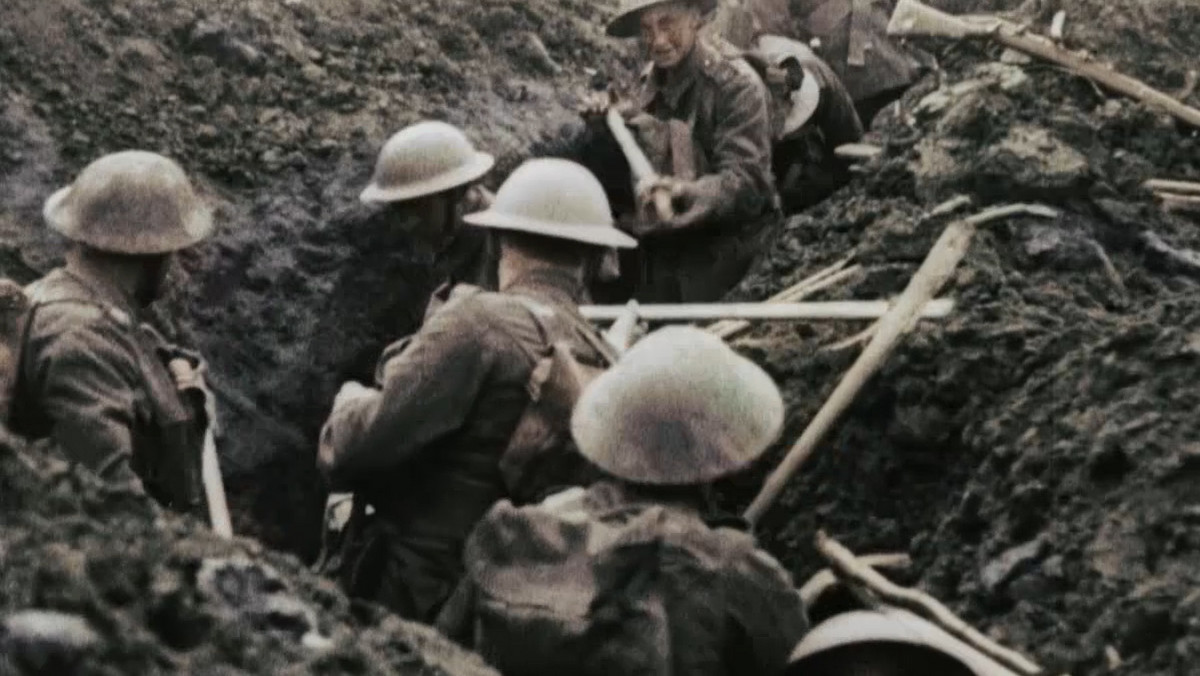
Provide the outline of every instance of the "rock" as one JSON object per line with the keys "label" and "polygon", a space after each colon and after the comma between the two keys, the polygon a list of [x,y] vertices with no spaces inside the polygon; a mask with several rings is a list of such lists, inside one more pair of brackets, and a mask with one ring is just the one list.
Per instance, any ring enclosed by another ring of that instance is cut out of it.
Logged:
{"label": "rock", "polygon": [[302,645],[321,650],[330,647],[329,639],[320,634],[316,611],[295,596],[281,575],[268,565],[244,559],[204,559],[196,576],[196,587],[206,599],[223,607],[224,611],[238,615],[259,628],[287,635]]}
{"label": "rock", "polygon": [[990,594],[996,594],[1010,581],[1030,569],[1043,554],[1047,547],[1047,542],[1041,537],[1006,551],[987,565],[981,573],[980,578],[984,589]]}
{"label": "rock", "polygon": [[188,37],[188,48],[193,52],[206,55],[221,65],[238,68],[250,72],[258,72],[264,64],[265,58],[257,49],[233,36],[227,27],[206,21],[198,21],[193,26]]}
{"label": "rock", "polygon": [[1050,134],[1044,127],[1017,124],[1011,127],[1002,140],[984,150],[977,169],[986,176],[998,179],[990,186],[998,193],[1008,193],[1013,188],[1042,192],[1049,190],[1061,191],[1076,188],[1088,176],[1089,166],[1086,157],[1081,153]]}
{"label": "rock", "polygon": [[4,666],[5,659],[27,673],[58,674],[71,672],[93,650],[100,644],[101,639],[86,620],[76,615],[46,610],[27,610],[12,614],[4,620],[0,637],[0,667]]}

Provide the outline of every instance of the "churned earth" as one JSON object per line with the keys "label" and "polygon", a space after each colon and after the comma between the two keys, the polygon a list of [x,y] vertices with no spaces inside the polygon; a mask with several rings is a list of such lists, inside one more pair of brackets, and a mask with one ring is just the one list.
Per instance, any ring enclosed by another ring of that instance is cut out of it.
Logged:
{"label": "churned earth", "polygon": [[[500,159],[492,187],[531,151],[571,154],[582,134],[574,110],[579,93],[635,65],[625,48],[602,37],[613,3],[575,0],[401,2],[312,0],[9,0],[0,6],[0,273],[28,282],[54,264],[62,246],[40,223],[41,201],[101,153],[137,146],[177,157],[219,205],[219,236],[183,260],[180,292],[162,305],[164,328],[207,354],[221,395],[222,451],[238,532],[260,539],[223,543],[131,496],[116,494],[14,442],[0,453],[0,601],[6,646],[31,635],[41,619],[22,610],[62,611],[84,620],[47,660],[96,655],[94,673],[194,671],[225,673],[482,673],[483,667],[414,627],[347,600],[302,567],[315,551],[323,493],[313,466],[316,432],[342,379],[367,379],[380,346],[414,329],[432,282],[429,261],[356,201],[386,135],[424,116],[453,121]],[[1000,202],[1039,202],[1062,210],[1056,220],[1021,218],[984,226],[945,294],[959,301],[951,319],[922,324],[896,352],[760,525],[763,542],[802,580],[821,566],[810,543],[820,527],[858,551],[910,551],[918,582],[984,630],[1060,673],[1186,674],[1200,658],[1200,506],[1193,486],[1199,479],[1200,271],[1174,252],[1200,248],[1196,216],[1165,212],[1138,184],[1153,176],[1200,180],[1200,143],[1194,130],[1042,62],[1016,63],[991,44],[919,40],[940,66],[878,120],[871,139],[886,151],[825,204],[790,220],[780,242],[732,297],[758,300],[853,252],[864,271],[823,298],[880,298],[898,293],[949,220]],[[1041,31],[1060,7],[1068,11],[1066,42],[1168,91],[1184,89],[1200,64],[1200,7],[1189,0],[941,0],[954,12],[1003,11]],[[796,438],[860,349],[829,347],[866,326],[810,324],[761,327],[736,342],[780,381],[790,410],[784,440],[764,465],[724,487],[731,505],[743,507],[783,448]],[[954,214],[928,217],[934,207],[959,194],[974,201]]]}

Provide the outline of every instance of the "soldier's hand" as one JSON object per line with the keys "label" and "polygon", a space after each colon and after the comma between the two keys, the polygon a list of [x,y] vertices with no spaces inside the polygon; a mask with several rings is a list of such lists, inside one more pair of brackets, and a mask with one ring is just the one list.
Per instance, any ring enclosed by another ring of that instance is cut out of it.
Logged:
{"label": "soldier's hand", "polygon": [[204,375],[207,365],[201,360],[194,364],[189,359],[181,357],[176,357],[167,364],[177,389],[181,391],[190,389],[207,390]]}
{"label": "soldier's hand", "polygon": [[671,187],[672,202],[683,206],[683,211],[677,213],[668,223],[669,229],[681,229],[691,227],[710,219],[720,206],[722,195],[718,181],[701,179],[693,181],[676,181]]}
{"label": "soldier's hand", "polygon": [[335,397],[334,404],[335,409],[350,402],[373,396],[378,392],[353,381],[347,381],[341,388]]}
{"label": "soldier's hand", "polygon": [[646,333],[646,325],[640,321],[640,316],[638,312],[638,304],[636,300],[630,300],[620,315],[603,335],[606,341],[615,348],[618,353],[622,354]]}
{"label": "soldier's hand", "polygon": [[637,197],[639,213],[643,216],[632,224],[631,231],[636,238],[668,230],[669,221],[664,220],[656,207],[656,199],[659,194],[664,192],[669,195],[674,195],[677,189],[678,180],[668,176],[656,176],[648,178],[644,178],[638,181],[635,190]]}

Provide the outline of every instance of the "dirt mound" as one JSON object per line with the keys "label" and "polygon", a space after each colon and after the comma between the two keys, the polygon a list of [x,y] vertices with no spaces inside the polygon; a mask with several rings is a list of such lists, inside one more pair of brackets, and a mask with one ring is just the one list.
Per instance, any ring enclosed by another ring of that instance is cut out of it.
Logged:
{"label": "dirt mound", "polygon": [[[802,580],[820,565],[810,545],[816,528],[824,528],[860,551],[912,551],[924,586],[990,633],[1037,655],[1055,673],[1186,674],[1200,658],[1195,597],[1200,542],[1191,487],[1197,463],[1196,395],[1187,387],[1200,373],[1200,307],[1196,270],[1178,266],[1141,235],[1149,231],[1174,248],[1200,248],[1195,220],[1163,213],[1137,186],[1150,176],[1200,178],[1200,142],[1195,131],[1131,102],[1101,95],[1091,84],[1040,64],[1002,65],[994,47],[929,43],[945,72],[920,83],[874,131],[887,152],[858,179],[815,211],[790,220],[784,240],[736,295],[758,299],[854,251],[867,270],[833,297],[868,298],[898,293],[951,217],[926,217],[935,206],[957,193],[972,197],[975,211],[988,203],[1034,201],[1061,209],[1058,220],[1014,219],[982,229],[947,293],[960,303],[954,317],[911,335],[762,524],[767,543]],[[1187,3],[1130,3],[1068,7],[1078,35],[1141,35],[1143,42],[1094,42],[1165,90],[1200,60],[1178,60],[1171,45],[1197,53],[1195,27],[1200,7]],[[785,385],[790,414],[785,439],[794,441],[858,351],[821,349],[864,327],[823,326],[760,329],[741,344]],[[744,505],[758,477],[746,477],[729,488],[731,500]],[[1156,80],[1156,67],[1169,68],[1172,76]]]}
{"label": "dirt mound", "polygon": [[430,266],[401,235],[388,232],[356,198],[369,177],[375,153],[388,134],[421,118],[436,118],[463,126],[482,147],[500,158],[491,180],[502,178],[540,141],[579,121],[573,106],[592,78],[623,68],[613,43],[602,36],[604,6],[584,0],[401,2],[382,0],[291,2],[195,0],[163,4],[146,0],[13,0],[0,6],[0,271],[26,282],[53,265],[60,244],[41,227],[40,203],[57,186],[102,153],[136,146],[177,157],[220,203],[218,237],[183,261],[191,282],[165,304],[183,321],[164,330],[198,346],[209,359],[220,391],[225,431],[220,447],[239,521],[238,531],[258,535],[271,545],[313,555],[321,497],[313,462],[316,434],[339,383],[348,378],[370,379],[381,346],[415,329],[424,299],[435,284]]}
{"label": "dirt mound", "polygon": [[45,451],[0,438],[0,559],[4,573],[0,582],[0,674],[225,674],[246,673],[315,674],[434,674],[470,676],[496,674],[476,657],[457,648],[426,627],[403,622],[374,606],[351,605],[332,583],[311,574],[292,556],[275,553],[250,540],[220,541],[198,522],[163,513],[145,498],[100,485],[92,476],[46,458]]}

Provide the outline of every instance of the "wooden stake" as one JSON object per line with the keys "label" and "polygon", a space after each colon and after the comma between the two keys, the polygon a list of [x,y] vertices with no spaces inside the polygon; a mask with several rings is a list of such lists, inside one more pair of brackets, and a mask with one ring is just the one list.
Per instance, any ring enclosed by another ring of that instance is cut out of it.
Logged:
{"label": "wooden stake", "polygon": [[838,576],[849,583],[861,585],[873,592],[883,601],[926,617],[937,624],[953,636],[1006,667],[1026,676],[1035,676],[1043,672],[1040,666],[1019,653],[996,643],[958,617],[939,601],[921,591],[902,587],[893,583],[868,565],[857,559],[851,551],[819,530],[816,539],[816,547]]}
{"label": "wooden stake", "polygon": [[846,374],[795,444],[788,452],[780,466],[769,476],[762,489],[744,514],[751,523],[756,522],[773,503],[795,471],[800,468],[872,375],[880,368],[905,334],[919,317],[919,312],[949,278],[966,252],[977,226],[984,223],[1017,215],[1054,217],[1058,212],[1043,206],[1019,204],[992,208],[971,217],[953,222],[947,227],[890,311],[881,319],[876,334]]}

